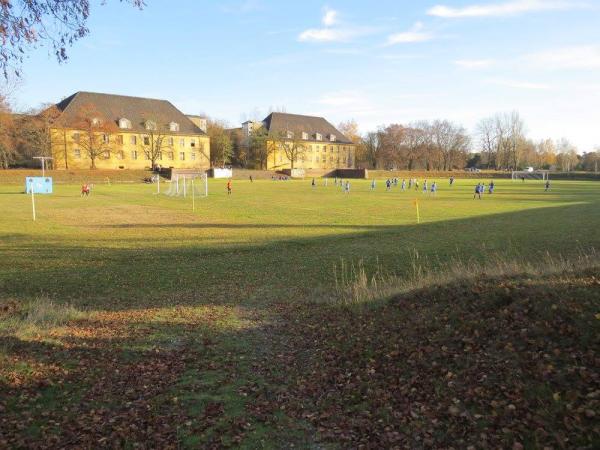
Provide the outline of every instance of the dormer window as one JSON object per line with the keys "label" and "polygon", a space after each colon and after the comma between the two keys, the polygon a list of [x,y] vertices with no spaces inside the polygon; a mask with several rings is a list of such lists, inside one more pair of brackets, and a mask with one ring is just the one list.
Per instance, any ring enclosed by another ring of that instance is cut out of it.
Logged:
{"label": "dormer window", "polygon": [[288,139],[292,139],[294,138],[294,134],[293,132],[288,130],[286,134],[286,136]]}
{"label": "dormer window", "polygon": [[131,129],[132,127],[131,121],[125,118],[120,118],[118,124],[120,129]]}
{"label": "dormer window", "polygon": [[157,128],[156,122],[150,120],[145,122],[145,126],[146,130],[148,130],[155,131]]}
{"label": "dormer window", "polygon": [[91,122],[93,126],[97,126],[100,125],[100,119],[95,117],[91,119]]}
{"label": "dormer window", "polygon": [[302,140],[308,140],[308,133],[306,132],[302,132]]}
{"label": "dormer window", "polygon": [[332,134],[328,137],[330,138],[330,142],[335,142],[336,140],[336,136]]}
{"label": "dormer window", "polygon": [[322,139],[322,135],[320,133],[316,133],[315,135],[315,139],[318,141],[321,141]]}
{"label": "dormer window", "polygon": [[169,125],[169,130],[172,132],[178,132],[180,131],[180,127],[178,123],[174,122],[171,122]]}

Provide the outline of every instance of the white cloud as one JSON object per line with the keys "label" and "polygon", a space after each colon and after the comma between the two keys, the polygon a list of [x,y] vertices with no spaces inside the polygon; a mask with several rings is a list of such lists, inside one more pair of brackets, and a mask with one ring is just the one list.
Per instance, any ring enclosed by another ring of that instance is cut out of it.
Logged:
{"label": "white cloud", "polygon": [[335,10],[327,8],[325,8],[325,11],[322,20],[323,25],[329,27],[334,25],[337,24],[338,20],[338,12]]}
{"label": "white cloud", "polygon": [[412,43],[425,42],[434,39],[434,34],[430,32],[424,31],[423,32],[424,26],[421,22],[417,22],[410,30],[403,32],[392,34],[388,36],[387,45],[394,45],[399,44]]}
{"label": "white cloud", "polygon": [[348,24],[341,24],[338,17],[339,15],[338,11],[332,9],[326,8],[323,15],[322,20],[324,27],[320,28],[311,28],[301,32],[298,36],[299,42],[348,42],[356,38],[364,35],[371,34],[374,30],[368,27]]}
{"label": "white cloud", "polygon": [[551,86],[546,84],[540,83],[531,82],[497,78],[496,78],[486,80],[487,83],[511,88],[527,90],[548,90],[552,88]]}
{"label": "white cloud", "polygon": [[464,69],[483,69],[488,68],[496,64],[496,61],[492,59],[466,59],[462,60],[458,60],[454,61],[454,64]]}
{"label": "white cloud", "polygon": [[565,10],[578,8],[586,5],[584,3],[564,0],[514,0],[501,3],[477,4],[470,5],[463,7],[455,8],[443,5],[436,5],[428,10],[427,14],[433,16],[447,18],[487,17],[507,16],[533,12],[559,10]]}
{"label": "white cloud", "polygon": [[298,40],[302,42],[348,42],[357,37],[370,33],[369,29],[361,28],[321,28],[319,29],[309,29],[304,31],[298,36]]}
{"label": "white cloud", "polygon": [[555,70],[575,70],[600,69],[600,45],[585,45],[579,46],[557,48],[527,55],[523,58],[526,62],[540,68]]}

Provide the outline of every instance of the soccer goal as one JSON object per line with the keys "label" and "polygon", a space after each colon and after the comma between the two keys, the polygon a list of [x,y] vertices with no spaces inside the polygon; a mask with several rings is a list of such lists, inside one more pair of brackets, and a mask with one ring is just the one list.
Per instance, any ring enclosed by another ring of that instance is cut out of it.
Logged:
{"label": "soccer goal", "polygon": [[193,174],[191,175],[175,175],[171,180],[168,187],[164,192],[165,195],[172,197],[183,197],[185,198],[189,196],[198,197],[208,197],[208,178],[206,174]]}
{"label": "soccer goal", "polygon": [[549,170],[522,170],[520,171],[513,171],[511,177],[513,181],[534,180],[538,180],[545,181],[549,179]]}

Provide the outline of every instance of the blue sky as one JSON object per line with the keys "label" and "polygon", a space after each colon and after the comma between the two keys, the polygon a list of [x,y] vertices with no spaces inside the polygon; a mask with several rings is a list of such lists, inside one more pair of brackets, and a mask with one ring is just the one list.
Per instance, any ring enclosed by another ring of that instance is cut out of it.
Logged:
{"label": "blue sky", "polygon": [[94,5],[89,23],[91,34],[71,48],[69,62],[60,66],[43,47],[31,53],[24,66],[25,77],[17,96],[17,107],[24,108],[58,100],[78,90],[83,90],[168,99],[188,114],[205,113],[235,125],[245,118],[263,118],[271,108],[284,108],[287,112],[322,115],[334,123],[354,118],[364,132],[387,123],[407,123],[418,120],[444,118],[459,122],[472,131],[479,119],[497,112],[518,110],[525,120],[532,139],[567,137],[585,152],[600,144],[600,0],[586,0],[356,1],[196,0],[149,0],[142,12],[112,0],[105,6]]}

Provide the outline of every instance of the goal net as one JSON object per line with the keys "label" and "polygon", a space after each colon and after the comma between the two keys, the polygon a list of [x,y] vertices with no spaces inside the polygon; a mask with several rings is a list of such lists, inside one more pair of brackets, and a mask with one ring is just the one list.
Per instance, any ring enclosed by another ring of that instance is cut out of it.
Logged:
{"label": "goal net", "polygon": [[208,188],[207,177],[206,173],[201,175],[175,175],[171,180],[168,187],[164,192],[165,195],[172,197],[186,197],[190,196],[199,197],[203,197],[208,196]]}
{"label": "goal net", "polygon": [[535,170],[531,171],[527,170],[521,171],[513,171],[511,177],[513,181],[534,180],[540,180],[545,181],[549,179],[549,171],[545,170]]}

